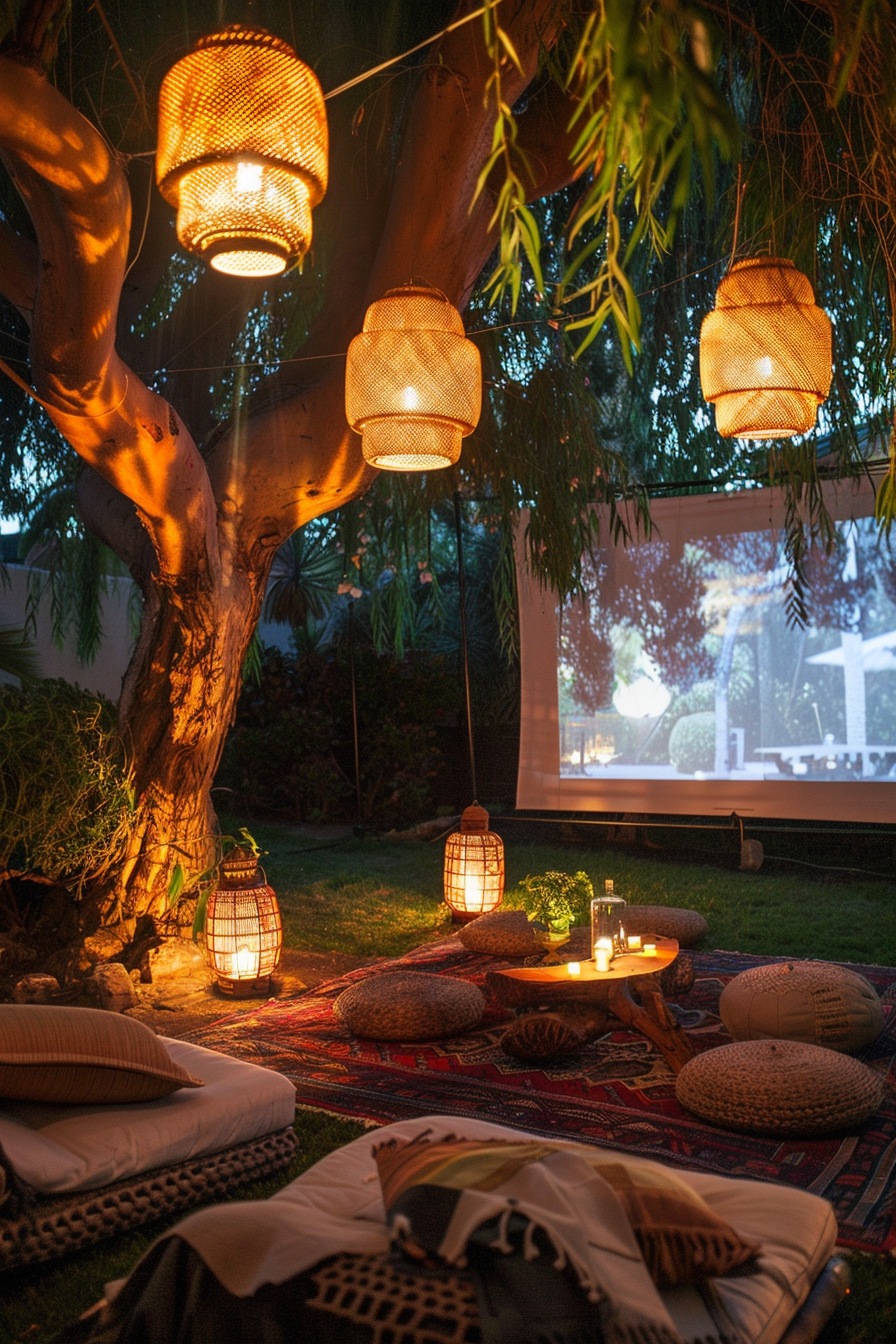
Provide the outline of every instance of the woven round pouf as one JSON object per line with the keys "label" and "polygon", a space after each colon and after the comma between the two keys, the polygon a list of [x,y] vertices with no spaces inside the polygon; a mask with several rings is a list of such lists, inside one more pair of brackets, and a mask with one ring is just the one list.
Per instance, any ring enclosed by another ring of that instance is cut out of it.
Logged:
{"label": "woven round pouf", "polygon": [[626,934],[638,934],[653,933],[659,936],[674,939],[684,948],[694,947],[708,932],[708,922],[698,911],[653,905],[628,905],[625,909],[624,923]]}
{"label": "woven round pouf", "polygon": [[880,1105],[884,1094],[884,1080],[861,1062],[823,1047],[792,1041],[742,1041],[707,1051],[688,1061],[676,1078],[676,1097],[683,1107],[705,1120],[732,1129],[782,1136],[810,1136],[849,1129],[867,1120]]}
{"label": "woven round pouf", "polygon": [[533,956],[543,950],[537,941],[525,911],[521,910],[497,910],[482,915],[466,924],[457,935],[460,942],[469,950],[495,956],[510,957],[521,957]]}
{"label": "woven round pouf", "polygon": [[722,992],[719,1009],[724,1026],[735,1040],[782,1039],[805,1042],[839,1051],[860,1050],[876,1039],[883,1027],[883,1011],[877,992],[865,978],[851,971],[827,963],[794,961],[754,967],[733,978]]}
{"label": "woven round pouf", "polygon": [[343,991],[334,1002],[334,1009],[354,1035],[382,1040],[421,1041],[456,1035],[476,1025],[483,1014],[485,1003],[482,993],[476,986],[454,978],[421,972],[384,972],[371,975]]}

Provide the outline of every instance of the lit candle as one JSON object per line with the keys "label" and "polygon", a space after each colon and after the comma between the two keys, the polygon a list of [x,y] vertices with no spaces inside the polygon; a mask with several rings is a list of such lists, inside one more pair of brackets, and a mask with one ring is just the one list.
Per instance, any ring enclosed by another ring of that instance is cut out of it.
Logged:
{"label": "lit candle", "polygon": [[576,962],[571,962],[567,964],[568,975],[572,976],[576,976],[580,975],[581,969],[580,963]]}
{"label": "lit candle", "polygon": [[642,944],[641,935],[629,935],[627,939],[627,943],[629,950],[640,950]]}
{"label": "lit candle", "polygon": [[597,940],[595,947],[605,950],[612,956],[613,950],[613,940],[609,937],[602,937]]}
{"label": "lit candle", "polygon": [[595,946],[595,956],[596,970],[599,972],[608,972],[610,967],[610,953],[605,947]]}
{"label": "lit candle", "polygon": [[642,950],[642,954],[646,957],[657,957],[657,948],[655,942],[644,942]]}

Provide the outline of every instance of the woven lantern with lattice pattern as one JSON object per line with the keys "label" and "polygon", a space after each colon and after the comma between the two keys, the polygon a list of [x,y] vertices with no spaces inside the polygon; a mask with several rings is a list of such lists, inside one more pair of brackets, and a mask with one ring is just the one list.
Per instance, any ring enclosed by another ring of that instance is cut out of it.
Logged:
{"label": "woven lantern with lattice pattern", "polygon": [[504,884],[504,847],[501,838],[489,829],[489,813],[475,802],[461,814],[461,830],[449,836],[446,844],[444,870],[444,898],[457,922],[466,922],[495,909],[502,903]]}
{"label": "woven lantern with lattice pattern", "polygon": [[361,434],[363,457],[376,468],[421,471],[451,466],[460,456],[462,438],[472,432],[478,422],[481,406],[481,364],[477,348],[465,336],[461,315],[440,291],[410,285],[392,290],[368,308],[361,333],[352,340],[348,350],[345,391],[347,419],[353,430]]}
{"label": "woven lantern with lattice pattern", "polygon": [[218,885],[209,898],[206,915],[206,947],[222,993],[244,998],[268,992],[271,974],[278,964],[282,941],[282,922],[275,893],[268,884],[251,849],[240,845],[221,860],[221,875]]}
{"label": "woven lantern with lattice pattern", "polygon": [[775,439],[806,433],[814,427],[818,407],[828,395],[832,374],[832,326],[827,314],[815,304],[811,282],[787,259],[758,257],[734,263],[718,287],[715,309],[704,318],[700,339],[700,371],[703,394],[715,406],[717,431],[724,437]]}
{"label": "woven lantern with lattice pattern", "polygon": [[156,177],[161,192],[177,209],[177,237],[184,247],[203,256],[218,271],[241,276],[274,276],[305,255],[312,237],[311,210],[323,197],[327,184],[328,133],[322,91],[315,76],[286,43],[263,30],[235,25],[204,38],[165,75],[160,94]]}

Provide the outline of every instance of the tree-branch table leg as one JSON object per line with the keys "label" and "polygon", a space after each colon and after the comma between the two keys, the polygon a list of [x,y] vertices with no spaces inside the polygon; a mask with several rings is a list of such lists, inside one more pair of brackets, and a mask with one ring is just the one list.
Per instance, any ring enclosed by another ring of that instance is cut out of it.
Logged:
{"label": "tree-branch table leg", "polygon": [[637,1003],[630,993],[630,980],[622,980],[609,983],[607,1004],[611,1012],[624,1023],[646,1036],[657,1048],[674,1073],[678,1074],[694,1053],[692,1045],[665,1003],[659,983],[653,975],[637,976],[636,990],[642,1003]]}

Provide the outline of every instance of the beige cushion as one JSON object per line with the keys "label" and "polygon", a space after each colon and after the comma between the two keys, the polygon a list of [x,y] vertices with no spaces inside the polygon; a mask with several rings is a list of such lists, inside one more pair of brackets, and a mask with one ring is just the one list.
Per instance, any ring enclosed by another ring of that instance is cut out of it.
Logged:
{"label": "beige cushion", "polygon": [[739,1042],[706,1051],[687,1062],[676,1079],[676,1096],[681,1105],[706,1120],[729,1128],[774,1135],[803,1136],[846,1130],[864,1122],[878,1109],[884,1096],[885,1080],[861,1062],[828,1049],[804,1043],[783,1040]]}
{"label": "beige cushion", "polygon": [[544,950],[536,940],[526,913],[522,910],[497,910],[478,917],[466,925],[458,934],[458,938],[469,950],[491,955],[511,958],[532,956]]}
{"label": "beige cushion", "polygon": [[372,974],[346,989],[335,1001],[334,1008],[353,1034],[374,1039],[414,1041],[435,1039],[460,1033],[478,1024],[484,1010],[484,999],[478,987],[461,980],[422,972],[381,972]]}
{"label": "beige cushion", "polygon": [[116,1013],[95,1009],[40,1005],[4,1005],[0,1005],[0,1097],[25,1101],[82,1104],[140,1102],[162,1097],[180,1088],[204,1086],[173,1061],[157,1037],[145,1024]]}
{"label": "beige cushion", "polygon": [[157,1169],[197,1159],[253,1140],[290,1126],[295,1116],[295,1087],[287,1078],[272,1070],[180,1040],[156,1038],[183,1073],[204,1079],[205,1087],[180,1089],[154,1101],[117,1105],[72,1105],[11,1101],[0,1102],[0,1146],[16,1174],[42,1195],[57,1196],[95,1189]]}
{"label": "beige cushion", "polygon": [[735,1040],[786,1039],[805,1042],[840,1051],[859,1050],[874,1041],[883,1028],[883,1012],[877,992],[865,978],[853,972],[828,963],[795,961],[754,967],[733,978],[723,991],[720,1000],[720,1014],[727,1030]]}
{"label": "beige cushion", "polygon": [[694,947],[708,932],[708,923],[698,911],[654,905],[627,905],[624,916],[624,926],[627,934],[655,933],[659,936],[677,940],[680,946],[686,948]]}

